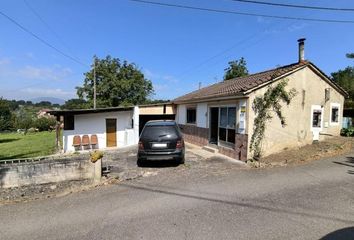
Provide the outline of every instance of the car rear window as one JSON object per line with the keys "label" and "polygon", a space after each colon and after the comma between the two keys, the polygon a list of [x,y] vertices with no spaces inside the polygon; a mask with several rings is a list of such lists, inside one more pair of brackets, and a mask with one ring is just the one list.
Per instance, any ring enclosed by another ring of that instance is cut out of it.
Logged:
{"label": "car rear window", "polygon": [[178,135],[177,130],[175,126],[146,126],[143,131],[141,137],[144,138],[154,139],[161,138],[174,138],[178,137]]}

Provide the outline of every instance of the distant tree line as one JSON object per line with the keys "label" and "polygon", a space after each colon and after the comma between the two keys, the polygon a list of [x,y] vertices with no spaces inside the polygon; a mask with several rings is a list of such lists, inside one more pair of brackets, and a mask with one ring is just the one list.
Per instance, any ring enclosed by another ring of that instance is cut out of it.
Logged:
{"label": "distant tree line", "polygon": [[[343,69],[339,70],[336,72],[331,73],[331,77],[333,81],[334,81],[339,85],[345,90],[346,90],[349,96],[345,101],[344,107],[354,109],[354,65],[350,66],[350,65]],[[345,56],[349,59],[354,59],[354,53],[349,53]]]}
{"label": "distant tree line", "polygon": [[30,129],[41,131],[51,130],[56,126],[56,121],[54,117],[46,116],[41,117],[37,117],[37,114],[41,109],[46,108],[53,109],[61,106],[58,104],[53,104],[47,101],[43,101],[38,103],[34,103],[30,101],[18,100],[7,100],[0,97],[0,131],[13,131],[18,129],[22,129],[26,133]]}

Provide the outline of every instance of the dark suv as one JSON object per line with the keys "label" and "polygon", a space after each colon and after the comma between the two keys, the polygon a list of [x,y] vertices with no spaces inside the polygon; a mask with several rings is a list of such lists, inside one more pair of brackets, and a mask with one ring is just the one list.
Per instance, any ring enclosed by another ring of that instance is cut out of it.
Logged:
{"label": "dark suv", "polygon": [[175,121],[169,120],[159,120],[155,121],[150,121],[146,123],[141,133],[138,145],[138,165],[142,165],[144,161],[149,160],[177,160],[180,164],[184,163],[185,150],[183,137],[181,132],[178,126]]}

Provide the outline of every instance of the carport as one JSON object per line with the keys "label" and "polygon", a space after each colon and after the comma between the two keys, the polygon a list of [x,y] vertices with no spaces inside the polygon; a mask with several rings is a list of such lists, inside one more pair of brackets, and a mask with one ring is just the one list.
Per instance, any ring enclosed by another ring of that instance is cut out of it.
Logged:
{"label": "carport", "polygon": [[147,122],[151,120],[175,120],[175,116],[176,108],[172,103],[160,103],[162,104],[144,105],[140,105],[139,108],[139,135],[146,123]]}

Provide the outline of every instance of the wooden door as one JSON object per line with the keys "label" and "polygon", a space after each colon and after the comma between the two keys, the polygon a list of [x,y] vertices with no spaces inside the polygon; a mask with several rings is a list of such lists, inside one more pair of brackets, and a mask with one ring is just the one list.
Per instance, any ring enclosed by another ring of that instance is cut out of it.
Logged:
{"label": "wooden door", "polygon": [[116,134],[117,124],[117,120],[115,119],[106,119],[106,146],[109,147],[116,147],[117,145],[117,138]]}

